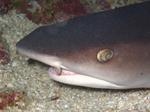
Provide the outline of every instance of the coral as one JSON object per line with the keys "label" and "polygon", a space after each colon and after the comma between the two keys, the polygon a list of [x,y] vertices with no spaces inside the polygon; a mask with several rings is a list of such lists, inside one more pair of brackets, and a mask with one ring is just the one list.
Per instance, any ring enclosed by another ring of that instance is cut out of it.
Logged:
{"label": "coral", "polygon": [[55,12],[60,12],[61,11],[67,14],[73,15],[77,15],[78,16],[86,14],[86,10],[84,6],[82,5],[84,4],[81,4],[80,0],[60,0],[54,4],[53,7],[55,8],[53,8]]}
{"label": "coral", "polygon": [[[0,0],[0,14],[8,12],[8,10],[13,9],[11,8],[16,9],[17,12],[25,14],[29,19],[36,23],[42,23],[46,24],[51,22],[54,21],[62,21],[66,20],[75,16],[80,16],[89,13],[97,12],[101,10],[106,10],[120,6],[124,4],[131,4],[133,3],[143,1],[141,0]],[[145,1],[147,0],[143,0]]]}
{"label": "coral", "polygon": [[81,0],[59,0],[53,4],[53,10],[54,16],[57,21],[62,21],[66,20],[75,16],[79,16],[87,14],[86,8],[84,6],[80,1]]}
{"label": "coral", "polygon": [[17,102],[18,102],[23,99],[24,95],[24,93],[23,92],[19,92],[13,91],[11,92],[1,92],[0,95],[0,110],[2,110],[6,108],[8,106],[17,106]]}
{"label": "coral", "polygon": [[0,14],[3,14],[8,12],[8,10],[12,8],[12,4],[11,0],[0,0]]}

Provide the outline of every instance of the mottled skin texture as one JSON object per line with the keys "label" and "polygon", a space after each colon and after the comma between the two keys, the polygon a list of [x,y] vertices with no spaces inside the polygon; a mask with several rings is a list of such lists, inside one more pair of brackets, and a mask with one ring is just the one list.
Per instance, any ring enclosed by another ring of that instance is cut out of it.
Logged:
{"label": "mottled skin texture", "polygon": [[[52,65],[50,61],[56,61],[61,62],[61,66],[62,65],[69,70],[77,73],[103,80],[113,83],[118,85],[125,86],[125,88],[149,88],[150,86],[150,2],[146,2],[144,3],[138,4],[112,10],[89,15],[75,18],[65,22],[41,27],[37,29],[23,39],[17,44],[17,48],[20,53],[34,59],[38,60],[47,64]],[[105,48],[110,48],[114,53],[113,58],[109,61],[105,63],[100,63],[96,58],[98,51]],[[58,59],[51,60],[51,57]],[[40,57],[37,56],[40,55]]]}

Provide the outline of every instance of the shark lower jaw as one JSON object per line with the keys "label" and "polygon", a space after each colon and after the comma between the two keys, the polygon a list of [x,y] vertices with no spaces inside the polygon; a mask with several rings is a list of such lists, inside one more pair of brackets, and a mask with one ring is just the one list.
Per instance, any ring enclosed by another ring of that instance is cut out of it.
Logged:
{"label": "shark lower jaw", "polygon": [[55,81],[66,84],[71,85],[84,87],[95,88],[113,89],[126,89],[126,87],[115,84],[114,83],[103,80],[96,78],[84,75],[69,71],[70,70],[63,69],[52,67],[50,67],[48,71],[48,73],[51,79],[53,79]]}

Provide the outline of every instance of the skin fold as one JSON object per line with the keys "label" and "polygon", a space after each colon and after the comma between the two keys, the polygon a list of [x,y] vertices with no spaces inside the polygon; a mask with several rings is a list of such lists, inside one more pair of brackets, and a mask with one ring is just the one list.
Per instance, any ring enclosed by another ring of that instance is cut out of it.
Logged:
{"label": "skin fold", "polygon": [[[85,16],[79,17],[63,22],[46,26],[39,27],[17,43],[17,51],[23,55],[27,56],[30,58],[40,61],[53,67],[49,69],[49,74],[52,79],[56,81],[72,85],[88,87],[97,88],[119,89],[140,88],[150,88],[150,2],[145,2],[143,3],[137,4],[111,10],[92,14]],[[100,62],[97,58],[97,53],[105,49],[112,51],[113,55],[109,60],[104,62]]]}

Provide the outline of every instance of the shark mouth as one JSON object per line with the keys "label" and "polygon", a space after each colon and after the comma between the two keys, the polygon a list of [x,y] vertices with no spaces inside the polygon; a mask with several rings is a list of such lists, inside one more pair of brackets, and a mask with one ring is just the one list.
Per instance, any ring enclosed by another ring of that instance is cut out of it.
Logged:
{"label": "shark mouth", "polygon": [[64,69],[60,68],[52,67],[50,67],[48,71],[48,73],[51,79],[55,80],[55,81],[70,85],[79,86],[85,87],[96,88],[100,88],[111,89],[109,88],[113,89],[111,88],[118,89],[122,89],[126,87],[115,84],[114,83],[103,80],[96,78],[80,74]]}
{"label": "shark mouth", "polygon": [[42,55],[37,53],[18,48],[18,51],[22,54],[26,55],[26,56],[31,58],[32,59],[42,62],[48,65],[51,65],[48,71],[48,73],[51,79],[56,81],[62,83],[70,85],[80,86],[84,87],[97,88],[114,89],[122,89],[126,88],[126,87],[118,85],[108,81],[103,80],[98,78],[92,77],[92,74],[88,76],[86,75],[77,73],[72,71],[68,69],[62,65],[58,58],[54,57],[50,56],[52,57],[46,55]]}

